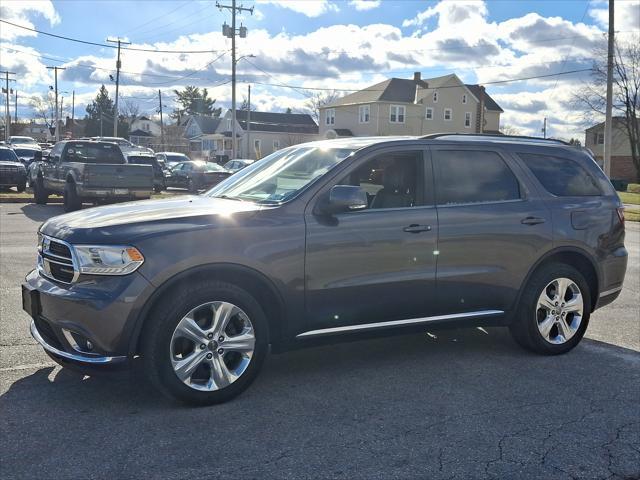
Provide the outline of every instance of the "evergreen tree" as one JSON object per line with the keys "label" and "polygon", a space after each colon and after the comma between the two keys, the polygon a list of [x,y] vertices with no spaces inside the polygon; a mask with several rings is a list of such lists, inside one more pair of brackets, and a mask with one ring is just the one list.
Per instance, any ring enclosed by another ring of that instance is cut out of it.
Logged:
{"label": "evergreen tree", "polygon": [[[84,136],[112,136],[113,132],[113,124],[115,112],[115,106],[114,102],[110,97],[104,83],[100,88],[96,97],[86,108],[86,113],[85,118],[86,122]],[[118,122],[118,136],[126,138],[129,132],[129,126],[125,117],[120,114]]]}
{"label": "evergreen tree", "polygon": [[182,107],[174,110],[172,117],[178,120],[178,123],[182,123],[183,117],[187,115],[194,115],[196,114],[210,116],[219,117],[221,113],[221,108],[214,108],[216,100],[209,97],[207,89],[203,87],[202,92],[197,86],[186,86],[183,91],[173,90],[177,97],[177,101]]}

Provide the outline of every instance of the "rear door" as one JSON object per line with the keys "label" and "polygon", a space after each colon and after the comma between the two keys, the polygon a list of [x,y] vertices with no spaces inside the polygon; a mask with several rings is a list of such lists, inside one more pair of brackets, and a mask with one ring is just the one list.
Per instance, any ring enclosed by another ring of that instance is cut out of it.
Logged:
{"label": "rear door", "polygon": [[450,314],[495,310],[504,311],[511,309],[521,284],[530,268],[540,256],[552,246],[552,221],[550,213],[543,200],[527,183],[527,176],[510,154],[491,146],[469,147],[457,146],[433,146],[431,150],[435,174],[435,190],[439,224],[437,290],[439,313]]}

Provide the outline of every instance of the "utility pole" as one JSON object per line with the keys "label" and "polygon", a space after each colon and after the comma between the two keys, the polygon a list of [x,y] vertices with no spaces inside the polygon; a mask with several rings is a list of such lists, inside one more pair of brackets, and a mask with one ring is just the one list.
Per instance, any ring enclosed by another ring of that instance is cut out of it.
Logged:
{"label": "utility pole", "polygon": [[55,106],[55,112],[56,116],[55,121],[55,142],[59,141],[59,121],[58,98],[58,80],[57,82],[58,74],[58,70],[66,70],[62,67],[54,66],[52,67],[46,67],[47,69],[54,70],[54,74]]}
{"label": "utility pole", "polygon": [[18,119],[18,92],[16,88],[15,93],[15,99],[14,118],[14,123],[16,123],[17,125]]}
{"label": "utility pole", "polygon": [[63,106],[64,96],[61,97],[60,108],[60,118],[62,122],[63,120],[65,125],[66,127],[66,123],[65,119],[63,119]]}
{"label": "utility pole", "polygon": [[163,147],[162,147],[164,150],[164,128],[163,119],[162,100],[161,91],[159,88],[158,92],[159,98],[159,106],[161,133],[161,143]]}
{"label": "utility pole", "polygon": [[115,109],[113,129],[113,136],[117,138],[118,111],[119,89],[119,74],[121,66],[120,54],[121,48],[121,44],[129,45],[131,43],[118,38],[114,40],[107,38],[106,42],[117,43],[118,47],[117,48],[116,76],[116,81],[115,104]]}
{"label": "utility pole", "polygon": [[251,104],[251,87],[252,86],[248,85],[248,89],[247,112],[247,123],[246,121],[247,129],[247,158],[251,158],[251,153],[250,132],[251,134],[250,126]]}
{"label": "utility pole", "polygon": [[72,93],[72,113],[71,117],[72,123],[72,128],[73,128],[75,112],[75,90],[73,90]]}
{"label": "utility pole", "polygon": [[236,158],[236,57],[235,38],[237,34],[242,38],[246,38],[247,32],[247,28],[241,25],[237,31],[236,28],[236,13],[246,11],[253,14],[253,7],[249,8],[246,8],[241,5],[236,7],[236,0],[232,0],[232,5],[223,5],[216,1],[216,5],[220,10],[225,9],[231,10],[232,16],[232,21],[231,28],[224,22],[222,31],[223,35],[231,39],[232,43],[232,154],[231,158]]}
{"label": "utility pole", "polygon": [[605,130],[604,133],[604,156],[603,160],[604,172],[609,178],[611,174],[611,162],[612,140],[612,114],[613,92],[613,71],[614,49],[615,38],[614,37],[614,0],[609,0],[609,14],[608,37],[607,77],[606,100]]}
{"label": "utility pole", "polygon": [[9,85],[9,81],[16,81],[13,79],[9,79],[9,75],[16,75],[16,73],[7,71],[0,72],[5,74],[6,101],[5,104],[5,140],[8,141],[10,134],[10,127],[11,119],[9,111],[10,93]]}
{"label": "utility pole", "polygon": [[546,138],[547,130],[547,117],[544,117],[543,124],[542,132],[543,134],[543,138],[547,139]]}

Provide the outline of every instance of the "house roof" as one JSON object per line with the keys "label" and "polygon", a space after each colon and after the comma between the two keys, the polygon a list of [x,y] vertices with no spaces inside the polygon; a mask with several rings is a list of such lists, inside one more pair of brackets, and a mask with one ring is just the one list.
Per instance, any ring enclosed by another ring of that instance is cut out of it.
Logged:
{"label": "house roof", "polygon": [[[586,129],[585,131],[589,131],[595,129],[600,129],[604,128],[605,121],[598,123]],[[613,118],[612,116],[613,123],[617,125],[626,121],[625,117],[619,116],[614,116]]]}
{"label": "house roof", "polygon": [[[255,131],[281,133],[314,134],[318,134],[318,126],[310,115],[306,114],[283,113],[271,112],[258,112],[252,111],[250,117],[250,130]],[[238,110],[236,113],[236,118],[243,129],[247,130],[247,110]]]}
{"label": "house roof", "polygon": [[153,135],[149,132],[140,129],[136,129],[136,130],[130,132],[129,134],[130,138],[131,136],[144,137],[153,137]]}
{"label": "house roof", "polygon": [[[443,76],[427,79],[411,79],[391,78],[356,92],[349,94],[338,99],[326,107],[331,107],[350,104],[357,104],[379,102],[387,102],[414,103],[416,96],[416,88],[428,89],[440,88],[453,78],[456,74],[451,74]],[[485,103],[487,110],[503,112],[501,108],[493,98],[485,92]],[[465,85],[475,97],[480,98],[480,85],[466,84]]]}
{"label": "house roof", "polygon": [[215,117],[200,115],[193,115],[191,118],[197,123],[200,129],[203,134],[210,134],[215,133],[219,125],[221,120],[219,117]]}

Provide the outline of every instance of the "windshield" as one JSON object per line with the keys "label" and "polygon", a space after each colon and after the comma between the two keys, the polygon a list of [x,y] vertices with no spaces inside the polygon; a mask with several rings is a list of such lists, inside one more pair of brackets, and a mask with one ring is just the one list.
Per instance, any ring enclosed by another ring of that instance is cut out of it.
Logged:
{"label": "windshield", "polygon": [[127,159],[129,164],[155,165],[156,161],[155,157],[143,156],[128,156]]}
{"label": "windshield", "polygon": [[11,137],[10,142],[16,144],[36,144],[36,142],[33,138],[29,137],[21,136],[13,136],[15,137]]}
{"label": "windshield", "polygon": [[205,171],[212,172],[225,172],[226,170],[225,168],[217,164],[209,162],[208,162],[204,165]]}
{"label": "windshield", "polygon": [[222,197],[268,204],[273,203],[281,203],[291,199],[318,178],[337,165],[352,153],[352,149],[331,149],[309,146],[293,147],[278,151],[247,167],[207,192],[206,195],[213,197]]}
{"label": "windshield", "polygon": [[28,149],[14,149],[14,151],[18,157],[27,157],[31,158],[35,157],[36,153],[36,150]]}
{"label": "windshield", "polygon": [[8,149],[4,148],[0,148],[0,161],[12,161],[17,162],[19,161],[16,155],[13,150]]}
{"label": "windshield", "polygon": [[189,158],[184,155],[168,155],[167,153],[166,158],[167,162],[178,162],[189,161]]}

